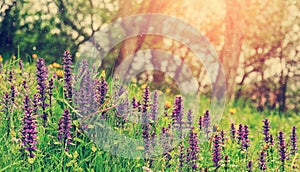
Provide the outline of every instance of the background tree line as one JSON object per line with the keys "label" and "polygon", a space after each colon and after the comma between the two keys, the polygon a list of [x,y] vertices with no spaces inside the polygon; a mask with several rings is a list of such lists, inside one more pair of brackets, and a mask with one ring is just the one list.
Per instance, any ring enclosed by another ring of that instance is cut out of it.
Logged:
{"label": "background tree line", "polygon": [[[214,0],[210,2],[195,0],[176,0],[176,2],[155,0],[148,1],[144,0],[131,1],[117,0],[103,0],[99,1],[85,0],[45,0],[37,2],[22,0],[3,0],[0,4],[0,46],[1,54],[6,60],[20,51],[24,58],[28,58],[35,53],[42,57],[46,58],[49,63],[60,60],[61,54],[67,48],[77,56],[80,51],[80,47],[100,30],[102,25],[123,17],[143,13],[158,13],[171,15],[188,22],[203,33],[216,48],[225,72],[227,81],[227,94],[229,100],[242,100],[247,103],[251,102],[258,110],[271,109],[276,109],[281,113],[288,111],[299,113],[300,95],[300,57],[299,53],[300,47],[299,41],[300,35],[300,2],[294,1],[268,0],[264,1],[256,0],[251,1],[243,0]],[[147,35],[137,37],[126,40],[116,47],[110,58],[104,61],[102,65],[105,69],[113,66],[118,66],[128,55],[137,53],[141,50],[152,48],[160,48],[178,55],[192,69],[200,85],[199,91],[210,92],[210,83],[206,81],[207,75],[201,61],[195,61],[193,53],[179,42],[159,36]],[[155,82],[160,83],[168,77],[159,71],[143,73],[139,79],[146,80],[150,78]],[[154,63],[156,55],[152,53],[150,63]],[[184,71],[179,65],[174,74]],[[170,80],[169,86],[173,85]]]}

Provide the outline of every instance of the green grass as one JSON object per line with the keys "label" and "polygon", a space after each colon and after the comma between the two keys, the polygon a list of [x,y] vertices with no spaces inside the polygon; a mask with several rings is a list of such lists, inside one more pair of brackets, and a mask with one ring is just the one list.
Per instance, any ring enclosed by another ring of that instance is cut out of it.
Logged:
{"label": "green grass", "polygon": [[[25,63],[23,72],[19,69],[18,60],[11,60],[5,64],[1,70],[0,79],[0,96],[3,97],[6,92],[10,94],[10,86],[14,85],[17,90],[16,99],[14,105],[10,107],[9,115],[11,116],[9,135],[4,112],[0,111],[0,171],[109,171],[143,171],[143,167],[149,166],[145,160],[141,158],[137,159],[129,159],[109,154],[111,153],[98,146],[85,134],[80,132],[78,121],[74,119],[73,124],[76,128],[77,132],[73,129],[73,134],[74,138],[70,147],[69,151],[65,151],[62,144],[57,140],[58,130],[58,122],[65,108],[73,109],[63,97],[63,78],[55,78],[55,87],[53,97],[54,101],[52,107],[53,115],[49,117],[48,125],[45,129],[41,124],[41,119],[37,116],[38,128],[38,150],[34,159],[27,158],[20,153],[20,132],[22,125],[22,119],[24,115],[23,107],[24,91],[22,87],[22,83],[25,79],[28,85],[31,99],[36,92],[35,62]],[[229,103],[225,107],[220,124],[214,124],[216,129],[215,134],[224,129],[228,139],[223,147],[222,154],[223,160],[225,155],[229,155],[229,167],[228,171],[245,171],[247,163],[251,160],[254,162],[253,167],[253,171],[259,171],[258,166],[259,152],[267,145],[263,142],[262,125],[262,120],[268,118],[271,123],[271,131],[276,142],[274,147],[267,149],[269,152],[272,148],[275,152],[268,157],[267,171],[280,171],[280,163],[278,159],[277,140],[278,131],[284,131],[287,145],[289,152],[289,137],[292,125],[300,127],[300,118],[299,114],[291,114],[288,116],[281,116],[276,113],[271,111],[257,112],[249,106],[244,107],[240,107],[238,102],[234,106]],[[250,131],[250,147],[248,152],[240,151],[240,145],[233,143],[230,137],[230,123],[241,124],[248,124]],[[149,168],[153,171],[178,171],[179,167],[178,148],[176,146],[170,154],[172,158],[169,160],[161,155],[157,157],[153,158],[152,166]],[[107,112],[109,117],[107,120],[110,126],[120,133],[132,138],[141,139],[141,124],[127,123],[123,129],[115,125],[117,120],[115,116],[116,110],[113,108]],[[201,139],[198,145],[200,150],[198,164],[200,168],[208,168],[209,171],[215,171],[212,160],[212,144],[210,140],[205,140]],[[299,152],[294,156],[290,156],[285,165],[285,171],[295,171],[300,170]],[[135,96],[140,99],[142,95],[142,90],[139,85],[134,84],[130,86],[129,98]],[[198,119],[205,109],[209,108],[209,99],[203,97],[199,112],[194,114],[194,118]],[[162,127],[170,123],[171,119],[162,115],[156,127],[158,134]],[[13,71],[13,82],[9,83],[7,80],[9,70]],[[174,97],[173,93],[167,94],[167,101],[173,102]],[[199,137],[204,135],[203,131],[199,131],[197,124],[195,122],[195,127]],[[218,171],[224,171],[224,161],[222,160]],[[49,76],[53,76],[57,69],[49,69]],[[107,100],[107,107],[113,106],[108,95]],[[292,162],[298,163],[298,169],[292,169]],[[114,84],[112,80],[107,79],[110,89]],[[188,164],[185,164],[184,171],[188,171]],[[5,107],[2,101],[0,108],[1,110]],[[187,148],[187,137],[183,143]],[[230,112],[231,108],[236,109],[235,113]],[[168,111],[169,115],[172,110],[172,106]],[[163,106],[166,102],[161,102]],[[166,167],[168,163],[171,167]],[[46,109],[49,113],[50,108]],[[298,128],[297,134],[300,135]],[[109,95],[112,95],[112,89],[111,91]]]}

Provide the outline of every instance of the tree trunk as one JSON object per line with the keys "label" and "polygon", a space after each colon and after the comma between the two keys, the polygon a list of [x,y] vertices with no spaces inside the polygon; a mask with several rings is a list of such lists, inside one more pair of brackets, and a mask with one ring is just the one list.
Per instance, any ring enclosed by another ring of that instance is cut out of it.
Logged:
{"label": "tree trunk", "polygon": [[[225,26],[226,30],[225,31],[225,40],[223,48],[220,54],[220,61],[224,70],[226,79],[226,85],[227,99],[231,101],[234,97],[236,81],[237,70],[239,62],[239,59],[241,51],[243,35],[243,28],[244,22],[242,17],[242,13],[245,1],[235,0],[226,0],[226,7]],[[218,74],[219,78],[221,74],[223,69],[219,69]],[[217,85],[221,83],[221,81],[217,81]],[[217,97],[218,99],[218,95],[214,95]]]}

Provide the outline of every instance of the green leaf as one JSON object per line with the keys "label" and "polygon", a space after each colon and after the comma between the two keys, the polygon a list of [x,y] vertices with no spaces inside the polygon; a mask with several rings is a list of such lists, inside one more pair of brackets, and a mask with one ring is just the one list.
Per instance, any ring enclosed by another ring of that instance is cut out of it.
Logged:
{"label": "green leaf", "polygon": [[74,120],[73,123],[76,127],[79,127],[80,124],[78,120]]}
{"label": "green leaf", "polygon": [[72,158],[73,157],[71,153],[70,155],[67,151],[65,151],[65,155],[70,158]]}
{"label": "green leaf", "polygon": [[77,151],[75,151],[73,155],[74,159],[76,159],[79,155]]}
{"label": "green leaf", "polygon": [[84,141],[83,140],[78,138],[74,138],[73,140],[80,143],[84,143]]}
{"label": "green leaf", "polygon": [[76,163],[76,160],[72,160],[66,164],[66,167],[70,167],[71,166],[75,163]]}

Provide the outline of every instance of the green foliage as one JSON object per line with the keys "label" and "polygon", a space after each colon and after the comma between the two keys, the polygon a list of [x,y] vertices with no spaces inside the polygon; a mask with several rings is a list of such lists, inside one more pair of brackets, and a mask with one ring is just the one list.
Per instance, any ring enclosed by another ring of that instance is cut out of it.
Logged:
{"label": "green foliage", "polygon": [[[79,0],[81,1],[65,0],[35,1],[16,0],[12,0],[11,4],[5,1],[0,3],[0,10],[5,11],[0,14],[0,54],[6,59],[17,55],[19,50],[23,55],[26,52],[29,57],[33,54],[38,54],[39,57],[42,57],[49,63],[56,61],[60,62],[61,55],[67,49],[74,53],[78,52],[79,47],[83,42],[88,40],[99,29],[102,24],[108,22],[112,17],[116,8],[109,9],[91,1]],[[107,4],[113,4],[115,1],[106,1]]]}

